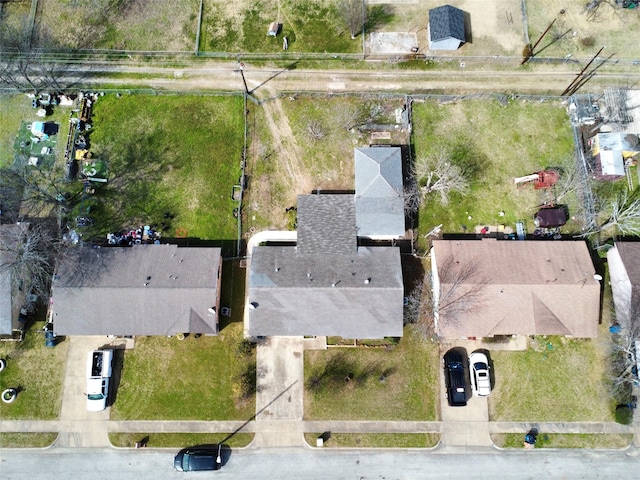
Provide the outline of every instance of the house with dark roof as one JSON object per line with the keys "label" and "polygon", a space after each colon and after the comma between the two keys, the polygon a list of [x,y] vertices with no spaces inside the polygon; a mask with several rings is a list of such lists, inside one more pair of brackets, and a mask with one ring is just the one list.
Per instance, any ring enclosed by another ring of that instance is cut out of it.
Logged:
{"label": "house with dark roof", "polygon": [[429,10],[428,28],[429,50],[456,50],[466,41],[465,32],[465,20],[463,11],[450,5],[445,5]]}
{"label": "house with dark roof", "polygon": [[625,320],[630,319],[632,315],[636,315],[640,308],[640,243],[632,242],[615,242],[613,247],[607,251],[607,260],[616,316],[621,324]]}
{"label": "house with dark roof", "polygon": [[592,338],[597,336],[600,307],[600,285],[586,243],[578,241],[512,241],[492,239],[476,240],[434,240],[431,255],[436,327],[439,335],[444,338],[492,337],[498,335],[561,335],[569,337]]}
{"label": "house with dark roof", "polygon": [[245,331],[248,336],[333,336],[366,339],[403,336],[403,286],[399,247],[367,247],[358,245],[356,222],[356,201],[353,195],[320,194],[298,196],[298,232],[296,246],[255,246],[251,254],[247,303],[248,313]]}
{"label": "house with dark roof", "polygon": [[358,237],[365,237],[375,239],[393,239],[405,235],[405,224],[402,161],[401,147],[363,147],[354,149],[355,177],[355,209],[357,233]]}
{"label": "house with dark roof", "polygon": [[24,232],[25,225],[28,229],[28,224],[0,224],[0,337],[11,337],[23,327],[25,318],[21,311],[28,301],[27,295],[30,285],[21,285],[21,279],[15,277],[13,266],[16,260],[16,248]]}
{"label": "house with dark roof", "polygon": [[57,266],[53,279],[51,305],[54,330],[58,335],[160,335],[167,336],[184,333],[216,335],[218,331],[218,319],[220,291],[221,249],[184,247],[166,245],[135,245],[131,247],[77,248],[69,249]]}

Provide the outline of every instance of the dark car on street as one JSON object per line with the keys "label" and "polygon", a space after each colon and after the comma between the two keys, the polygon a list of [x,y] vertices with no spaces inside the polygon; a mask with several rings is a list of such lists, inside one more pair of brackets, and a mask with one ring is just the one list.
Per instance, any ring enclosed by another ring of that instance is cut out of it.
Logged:
{"label": "dark car on street", "polygon": [[217,445],[212,445],[189,447],[181,450],[174,458],[174,468],[178,471],[194,471],[217,470],[221,468],[222,464],[221,451],[222,445]]}
{"label": "dark car on street", "polygon": [[452,349],[445,354],[444,359],[445,377],[448,401],[450,406],[466,406],[466,375],[462,353],[456,349]]}

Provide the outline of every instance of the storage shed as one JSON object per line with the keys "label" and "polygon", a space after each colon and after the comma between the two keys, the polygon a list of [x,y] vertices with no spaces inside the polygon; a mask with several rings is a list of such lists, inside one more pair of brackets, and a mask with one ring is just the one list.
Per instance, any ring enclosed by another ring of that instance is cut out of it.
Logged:
{"label": "storage shed", "polygon": [[430,50],[447,50],[451,51],[459,48],[461,44],[465,42],[465,26],[464,11],[449,5],[445,5],[429,10],[429,17],[428,25],[429,47]]}

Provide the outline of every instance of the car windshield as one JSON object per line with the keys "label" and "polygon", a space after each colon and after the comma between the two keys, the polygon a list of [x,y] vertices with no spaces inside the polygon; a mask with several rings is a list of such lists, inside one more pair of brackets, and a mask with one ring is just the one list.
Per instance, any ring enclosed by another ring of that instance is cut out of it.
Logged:
{"label": "car windshield", "polygon": [[484,363],[479,362],[474,364],[474,369],[479,371],[482,370],[487,370],[487,365]]}
{"label": "car windshield", "polygon": [[105,397],[101,394],[88,394],[88,399],[91,400],[101,400]]}

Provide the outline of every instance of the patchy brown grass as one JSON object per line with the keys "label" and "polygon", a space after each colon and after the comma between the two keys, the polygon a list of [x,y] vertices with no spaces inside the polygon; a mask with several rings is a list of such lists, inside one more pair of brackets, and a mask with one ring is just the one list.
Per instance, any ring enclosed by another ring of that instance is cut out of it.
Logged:
{"label": "patchy brown grass", "polygon": [[[615,402],[610,391],[610,385],[607,373],[607,354],[602,342],[596,340],[575,340],[551,336],[534,338],[525,352],[496,351],[491,354],[494,365],[495,387],[489,400],[489,412],[492,421],[601,421],[607,422],[614,421]],[[607,330],[603,325],[598,333],[607,336]]]}
{"label": "patchy brown grass", "polygon": [[542,52],[540,56],[554,56],[561,57],[568,54],[580,55],[584,57],[593,55],[603,46],[607,47],[602,55],[607,56],[616,52],[616,58],[625,58],[640,59],[640,46],[638,42],[630,41],[630,32],[637,32],[640,28],[640,9],[623,9],[614,2],[601,2],[600,6],[595,17],[591,17],[585,12],[586,0],[527,0],[527,7],[530,38],[534,43],[555,17],[557,19],[551,30],[539,45],[538,50],[551,43],[555,35],[559,35],[569,30],[569,34]]}

